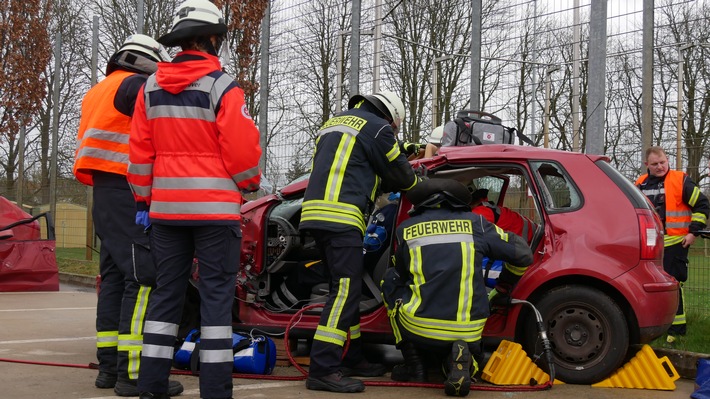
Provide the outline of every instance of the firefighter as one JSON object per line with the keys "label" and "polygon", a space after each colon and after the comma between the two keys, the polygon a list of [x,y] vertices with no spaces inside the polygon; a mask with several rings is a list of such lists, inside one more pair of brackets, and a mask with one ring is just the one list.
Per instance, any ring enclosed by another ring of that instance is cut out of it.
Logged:
{"label": "firefighter", "polygon": [[682,287],[687,278],[689,248],[694,242],[699,230],[703,229],[706,225],[710,207],[707,197],[702,193],[698,187],[684,172],[670,170],[667,157],[664,150],[660,147],[654,146],[647,149],[645,153],[645,162],[648,172],[637,179],[636,184],[648,198],[654,206],[662,221],[665,229],[663,266],[665,271],[679,281],[679,303],[675,318],[668,330],[667,343],[673,343],[677,335],[685,335],[687,330]]}
{"label": "firefighter", "polygon": [[[93,187],[93,207],[92,212],[96,233],[101,240],[100,257],[100,282],[97,306],[97,356],[100,370],[94,384],[99,388],[113,388],[118,396],[137,396],[136,382],[139,372],[143,322],[148,297],[155,278],[154,265],[147,250],[148,238],[141,227],[134,225],[135,205],[126,177],[128,161],[128,142],[136,95],[148,76],[156,70],[158,61],[167,61],[170,57],[158,42],[143,34],[134,34],[125,39],[124,43],[110,58],[106,68],[106,78],[89,90],[83,100],[73,173],[80,182]],[[179,394],[183,389],[179,382],[172,380],[170,386],[172,394]]]}
{"label": "firefighter", "polygon": [[[364,390],[364,383],[349,376],[378,376],[387,372],[383,365],[368,363],[362,354],[359,307],[364,269],[363,252],[363,241],[367,216],[370,212],[382,180],[385,192],[412,189],[418,180],[396,140],[396,135],[405,118],[403,102],[392,92],[384,91],[369,95],[355,95],[349,101],[347,110],[327,121],[318,132],[309,183],[305,193],[299,230],[310,232],[318,244],[331,275],[330,290],[313,341],[309,374],[305,384],[308,389],[338,392],[359,392]],[[341,365],[341,356],[349,332],[350,336],[349,348]]]}
{"label": "firefighter", "polygon": [[200,325],[200,394],[202,398],[231,398],[233,390],[232,313],[240,252],[242,193],[257,191],[260,181],[259,160],[262,152],[259,133],[248,111],[243,91],[231,77],[223,72],[218,55],[228,31],[221,11],[209,0],[187,0],[178,6],[170,32],[157,40],[165,46],[180,46],[181,50],[170,63],[159,63],[157,72],[149,77],[138,97],[131,131],[128,176],[138,207],[136,222],[151,227],[151,252],[157,268],[157,285],[151,294],[145,323],[144,344],[138,387],[142,398],[166,398],[175,342],[194,256],[199,263]]}
{"label": "firefighter", "polygon": [[428,380],[428,372],[424,358],[425,354],[442,365],[446,373],[445,392],[451,396],[466,396],[482,358],[481,335],[490,310],[481,266],[483,257],[501,259],[517,266],[505,265],[494,290],[497,304],[507,304],[510,292],[533,259],[532,253],[526,242],[519,236],[507,233],[481,216],[470,212],[471,194],[464,185],[452,179],[430,179],[422,182],[406,194],[413,206],[409,218],[399,225],[396,232],[397,245],[394,267],[387,270],[382,283],[383,296],[398,347],[406,362],[393,368],[392,380],[424,382]]}

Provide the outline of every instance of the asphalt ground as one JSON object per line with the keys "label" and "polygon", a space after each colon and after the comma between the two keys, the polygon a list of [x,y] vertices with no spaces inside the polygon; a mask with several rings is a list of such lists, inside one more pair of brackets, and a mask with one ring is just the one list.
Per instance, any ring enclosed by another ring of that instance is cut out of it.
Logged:
{"label": "asphalt ground", "polygon": [[[62,284],[59,292],[13,293],[0,293],[0,398],[36,399],[43,398],[80,398],[85,399],[114,398],[112,390],[95,389],[94,382],[97,371],[88,367],[95,360],[95,318],[96,296],[92,288]],[[694,388],[693,380],[680,379],[675,382],[676,389],[670,391],[643,389],[599,388],[583,385],[555,385],[551,390],[535,392],[496,392],[475,390],[480,386],[490,388],[490,384],[475,385],[468,397],[505,398],[593,398],[597,399],[628,398],[661,399],[688,398]],[[337,394],[307,390],[303,381],[264,379],[254,378],[235,378],[234,398],[320,398],[342,396]],[[388,374],[380,378],[366,380],[367,387],[364,393],[358,394],[359,398],[383,398],[390,397],[417,398],[446,397],[443,390],[431,388],[395,387],[369,385],[390,382]],[[171,377],[183,383],[185,390],[181,398],[199,398],[199,378],[189,375],[176,375]],[[273,377],[297,378],[302,375],[293,367],[276,367]]]}

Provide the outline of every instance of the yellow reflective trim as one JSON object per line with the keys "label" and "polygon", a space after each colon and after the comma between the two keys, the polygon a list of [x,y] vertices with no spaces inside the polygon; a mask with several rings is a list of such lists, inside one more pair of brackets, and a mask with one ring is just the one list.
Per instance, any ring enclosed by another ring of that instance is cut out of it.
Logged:
{"label": "yellow reflective trim", "polygon": [[316,330],[314,337],[314,339],[324,342],[335,344],[341,346],[343,346],[347,338],[347,332],[330,327],[319,325]]}
{"label": "yellow reflective trim", "polygon": [[420,246],[409,249],[410,262],[409,268],[413,278],[413,283],[410,287],[412,291],[412,295],[409,301],[403,305],[403,307],[407,313],[415,314],[421,304],[421,292],[420,287],[425,284],[426,281],[422,267],[422,260],[421,247]]}
{"label": "yellow reflective trim", "polygon": [[469,235],[473,234],[472,222],[469,220],[435,220],[433,221],[423,222],[417,223],[404,229],[403,232],[403,239],[407,241],[421,237],[425,237],[439,235],[464,234]]}
{"label": "yellow reflective trim", "polygon": [[341,318],[343,309],[348,297],[350,286],[350,278],[339,278],[338,288],[328,319],[327,326],[331,328],[336,328]]}
{"label": "yellow reflective trim", "polygon": [[340,126],[346,126],[351,128],[358,132],[367,124],[367,120],[357,116],[351,115],[345,115],[343,116],[339,116],[333,117],[326,121],[319,130],[323,130],[328,128]]}
{"label": "yellow reflective trim", "polygon": [[664,247],[666,247],[677,244],[682,242],[684,236],[673,236],[665,235],[664,238]]}
{"label": "yellow reflective trim", "polygon": [[513,274],[517,276],[522,276],[525,272],[527,269],[527,267],[521,267],[515,266],[506,262],[505,264],[504,262],[504,267]]}
{"label": "yellow reflective trim", "polygon": [[700,195],[700,190],[697,188],[699,187],[695,187],[694,186],[693,191],[689,200],[688,203],[691,207],[694,207]]}
{"label": "yellow reflective trim", "polygon": [[97,348],[104,348],[117,347],[118,343],[118,331],[99,331],[96,335],[97,340],[96,345]]}
{"label": "yellow reflective trim", "polygon": [[355,339],[360,338],[361,335],[360,324],[359,324],[355,326],[351,326],[349,332],[350,330],[350,339]]}
{"label": "yellow reflective trim", "polygon": [[355,139],[354,137],[347,134],[342,134],[329,171],[328,179],[326,183],[324,199],[327,201],[337,201],[340,193],[340,190],[349,158],[350,153],[349,148],[350,146],[354,145]]}
{"label": "yellow reflective trim", "polygon": [[341,161],[337,162],[342,166],[340,166],[338,178],[336,181],[335,192],[335,196],[331,199],[337,201],[341,192],[344,179],[345,173],[346,168],[352,154],[353,149],[357,140],[353,137],[348,135],[343,135],[341,141],[343,149],[339,148],[336,155]]}
{"label": "yellow reflective trim", "polygon": [[501,228],[496,225],[494,225],[497,232],[503,241],[508,242],[508,234]]}
{"label": "yellow reflective trim", "polygon": [[386,156],[389,162],[391,162],[395,160],[401,154],[398,143],[397,144],[396,140],[391,150],[387,152]]}
{"label": "yellow reflective trim", "polygon": [[380,186],[381,178],[377,175],[375,175],[375,183],[370,194],[370,199],[374,204],[377,193],[377,191]]}
{"label": "yellow reflective trim", "polygon": [[699,222],[705,224],[706,224],[707,220],[706,216],[704,214],[700,213],[694,213],[693,212],[691,221],[694,222]]}
{"label": "yellow reflective trim", "polygon": [[470,320],[470,316],[474,289],[473,285],[474,269],[474,264],[473,257],[475,252],[474,243],[472,242],[468,243],[462,242],[461,245],[462,258],[461,273],[461,277],[459,283],[458,308],[457,311],[457,321],[462,322],[466,322]]}
{"label": "yellow reflective trim", "polygon": [[481,319],[465,323],[456,324],[456,322],[447,322],[443,320],[436,320],[437,325],[447,326],[447,329],[439,328],[433,328],[429,325],[422,325],[417,322],[428,319],[419,318],[406,314],[400,313],[399,321],[405,329],[419,336],[440,341],[453,341],[458,339],[462,339],[467,342],[475,342],[481,339],[482,333],[486,319]]}

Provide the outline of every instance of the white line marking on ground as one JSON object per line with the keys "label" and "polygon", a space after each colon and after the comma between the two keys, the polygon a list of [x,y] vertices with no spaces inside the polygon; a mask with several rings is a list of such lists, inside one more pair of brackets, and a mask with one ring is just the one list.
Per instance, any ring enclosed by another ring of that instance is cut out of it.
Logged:
{"label": "white line marking on ground", "polygon": [[83,337],[61,338],[48,338],[42,339],[22,340],[0,341],[0,344],[20,344],[33,343],[56,342],[74,341],[89,340],[95,340],[96,338],[94,335],[89,337]]}
{"label": "white line marking on ground", "polygon": [[96,309],[96,307],[70,307],[68,308],[42,308],[20,309],[0,309],[0,313],[3,312],[17,312],[38,311],[53,311],[76,310],[89,310]]}

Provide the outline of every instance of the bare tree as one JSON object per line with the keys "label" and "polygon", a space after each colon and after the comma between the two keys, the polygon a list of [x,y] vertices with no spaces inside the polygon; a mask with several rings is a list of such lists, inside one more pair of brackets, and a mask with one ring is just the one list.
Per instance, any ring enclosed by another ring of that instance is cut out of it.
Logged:
{"label": "bare tree", "polygon": [[40,100],[46,92],[46,81],[40,72],[47,66],[51,57],[48,23],[50,18],[51,2],[40,0],[30,0],[22,2],[13,1],[0,4],[0,143],[3,143],[2,149],[3,155],[0,159],[0,163],[5,173],[6,193],[12,193],[15,183],[15,174],[18,163],[18,145],[17,136],[20,126],[27,126],[38,113],[40,109]]}

